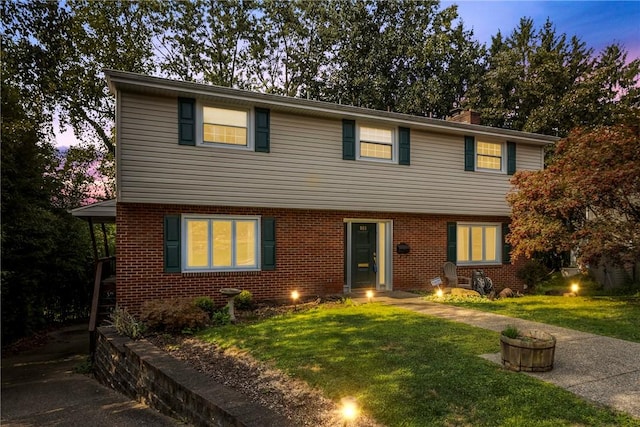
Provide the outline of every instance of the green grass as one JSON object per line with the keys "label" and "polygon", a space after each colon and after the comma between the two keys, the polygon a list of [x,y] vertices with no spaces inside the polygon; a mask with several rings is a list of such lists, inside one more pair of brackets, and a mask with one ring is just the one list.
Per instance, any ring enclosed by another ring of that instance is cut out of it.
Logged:
{"label": "green grass", "polygon": [[355,396],[368,414],[387,426],[571,426],[640,425],[637,421],[627,416],[586,402],[567,391],[523,374],[510,372],[477,356],[500,351],[498,333],[374,303],[355,306],[322,306],[312,310],[251,323],[209,329],[198,335],[203,339],[225,347],[235,347],[249,351],[254,357],[274,363],[277,367],[321,390],[336,402],[346,396]]}
{"label": "green grass", "polygon": [[622,339],[636,342],[640,342],[640,297],[628,296],[616,296],[572,297],[537,295],[533,295],[520,298],[509,298],[491,301],[485,298],[464,297],[456,297],[446,296],[439,299],[435,297],[427,297],[428,300],[529,320]]}

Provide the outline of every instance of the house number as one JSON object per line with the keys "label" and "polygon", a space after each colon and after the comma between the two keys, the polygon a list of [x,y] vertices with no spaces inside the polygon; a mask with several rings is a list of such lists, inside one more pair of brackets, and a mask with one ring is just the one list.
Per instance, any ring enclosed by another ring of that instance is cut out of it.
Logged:
{"label": "house number", "polygon": [[360,231],[367,231],[367,226],[361,225],[360,227]]}

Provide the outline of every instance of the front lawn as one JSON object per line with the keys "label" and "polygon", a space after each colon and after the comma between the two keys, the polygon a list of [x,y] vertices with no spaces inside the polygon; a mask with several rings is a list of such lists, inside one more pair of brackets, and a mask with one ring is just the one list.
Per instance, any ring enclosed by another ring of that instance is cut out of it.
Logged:
{"label": "front lawn", "polygon": [[640,342],[640,297],[624,296],[565,297],[561,296],[532,295],[519,298],[508,298],[491,301],[486,298],[445,296],[440,298],[433,296],[426,297],[428,300],[473,309],[559,326],[591,333],[613,337],[636,342]]}
{"label": "front lawn", "polygon": [[365,412],[387,426],[523,426],[545,426],[638,425],[637,421],[627,416],[590,404],[567,391],[519,373],[510,372],[477,356],[500,351],[498,333],[374,303],[355,306],[346,305],[322,306],[309,311],[285,315],[258,322],[212,328],[199,334],[200,338],[223,347],[235,347],[249,351],[254,357],[266,361],[322,390],[326,396],[337,402],[345,396],[355,396]]}

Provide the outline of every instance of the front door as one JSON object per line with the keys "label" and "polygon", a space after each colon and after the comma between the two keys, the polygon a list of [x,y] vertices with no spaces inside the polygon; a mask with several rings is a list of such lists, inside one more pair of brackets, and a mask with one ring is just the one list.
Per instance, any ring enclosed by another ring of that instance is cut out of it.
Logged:
{"label": "front door", "polygon": [[376,287],[377,262],[376,245],[377,240],[376,237],[377,223],[353,223],[351,229],[352,233],[351,240],[352,244],[351,247],[352,251],[351,256],[351,288]]}

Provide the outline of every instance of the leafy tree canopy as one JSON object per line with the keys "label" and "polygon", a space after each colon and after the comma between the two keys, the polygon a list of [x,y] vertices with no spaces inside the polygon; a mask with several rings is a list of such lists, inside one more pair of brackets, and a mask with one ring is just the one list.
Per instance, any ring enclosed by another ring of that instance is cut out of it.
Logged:
{"label": "leafy tree canopy", "polygon": [[536,30],[532,18],[522,18],[518,27],[505,39],[500,32],[493,37],[487,60],[487,67],[482,76],[480,84],[470,89],[467,94],[466,105],[482,113],[483,124],[551,135],[566,136],[572,128],[595,125],[614,125],[623,116],[640,105],[640,58],[627,62],[627,52],[617,44],[610,45],[597,55],[576,36],[568,38],[566,34],[558,35],[551,21],[547,20],[541,28]]}
{"label": "leafy tree canopy", "polygon": [[640,259],[640,133],[637,114],[631,121],[636,123],[574,130],[569,136],[558,143],[556,154],[548,168],[541,171],[518,172],[513,178],[514,190],[507,197],[512,209],[512,221],[509,239],[513,247],[512,255],[530,257],[539,252],[577,250],[580,261],[586,264],[594,263],[603,258],[621,265],[631,265]]}

